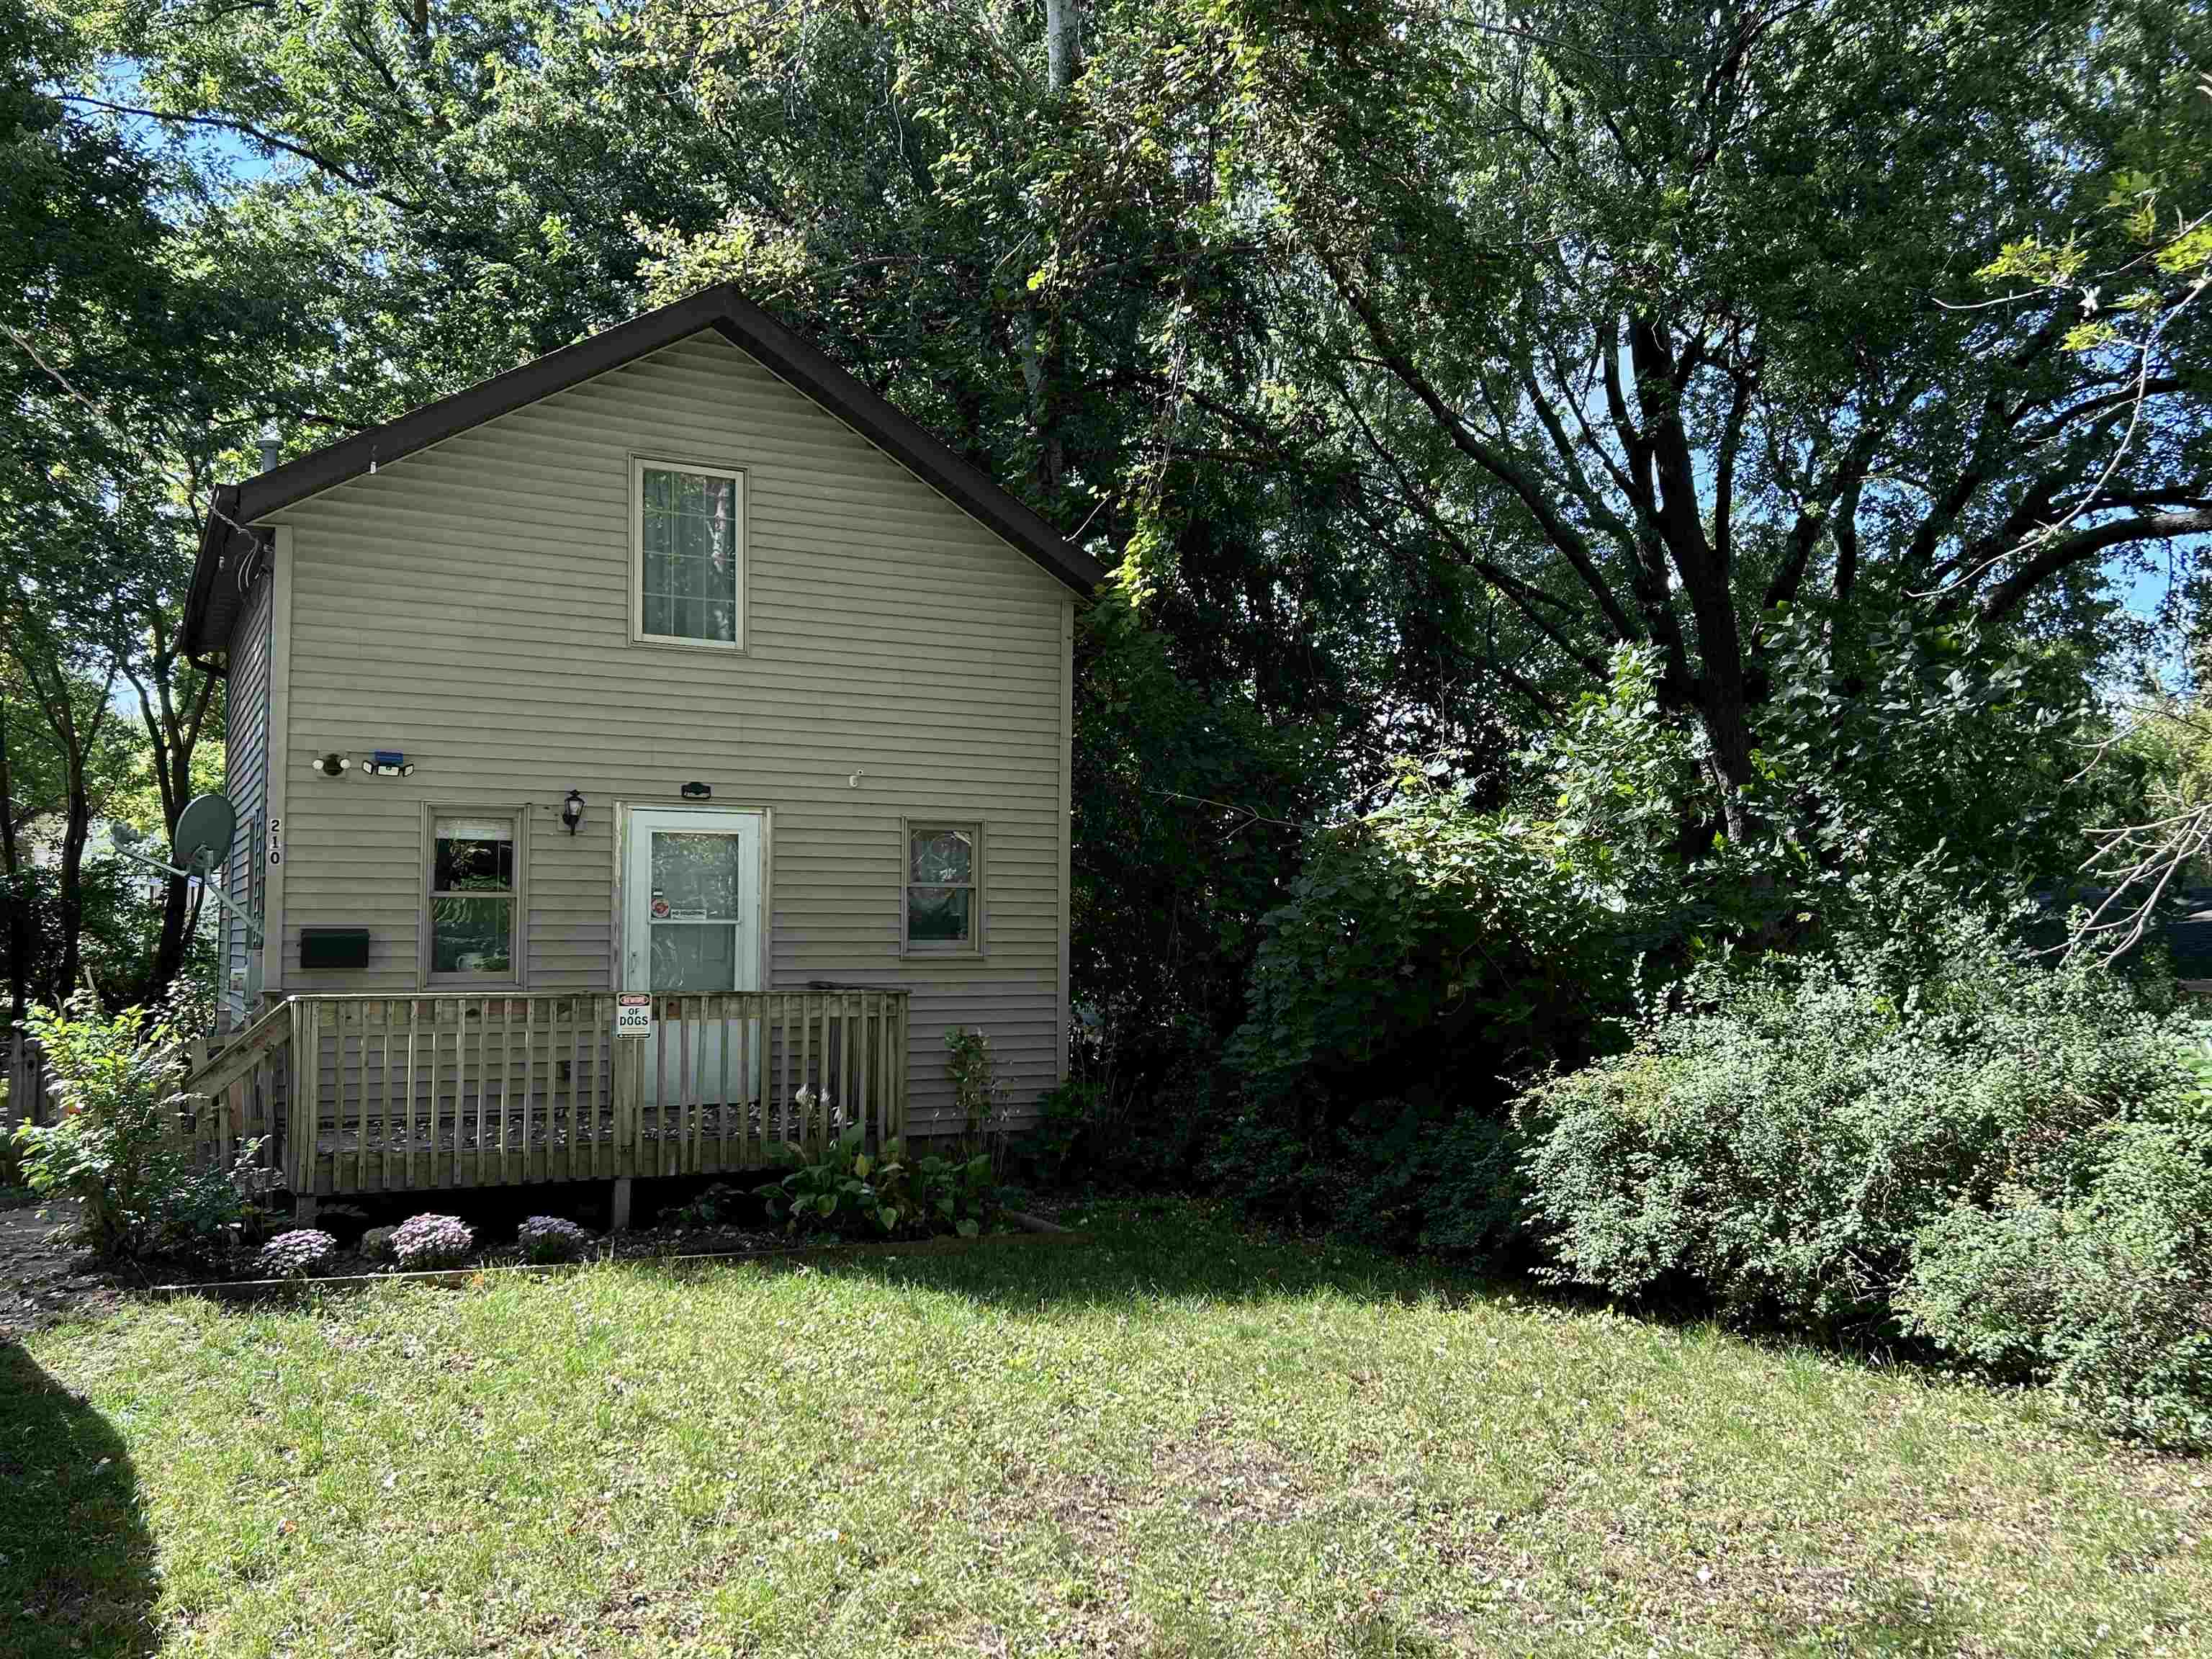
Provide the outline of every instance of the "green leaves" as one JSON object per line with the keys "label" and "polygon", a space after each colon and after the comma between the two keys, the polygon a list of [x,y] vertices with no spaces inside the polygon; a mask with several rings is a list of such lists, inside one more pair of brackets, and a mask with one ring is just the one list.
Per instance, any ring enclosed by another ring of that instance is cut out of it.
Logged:
{"label": "green leaves", "polygon": [[864,1129],[848,1129],[818,1160],[804,1148],[787,1142],[782,1155],[795,1166],[777,1180],[756,1189],[774,1219],[785,1221],[788,1232],[817,1231],[843,1237],[923,1237],[945,1231],[975,1237],[998,1208],[991,1159],[980,1156],[956,1164],[933,1154],[909,1160],[900,1141],[889,1142],[878,1155],[866,1152]]}

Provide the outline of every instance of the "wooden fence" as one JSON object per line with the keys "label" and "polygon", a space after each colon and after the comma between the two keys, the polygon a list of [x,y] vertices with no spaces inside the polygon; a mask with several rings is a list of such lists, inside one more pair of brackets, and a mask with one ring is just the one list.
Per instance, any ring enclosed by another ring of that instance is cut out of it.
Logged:
{"label": "wooden fence", "polygon": [[50,1123],[55,1109],[49,1092],[49,1084],[40,1045],[27,1035],[16,1031],[5,1047],[5,1066],[0,1071],[7,1084],[7,1099],[4,1110],[0,1110],[0,1133],[9,1133],[20,1122]]}

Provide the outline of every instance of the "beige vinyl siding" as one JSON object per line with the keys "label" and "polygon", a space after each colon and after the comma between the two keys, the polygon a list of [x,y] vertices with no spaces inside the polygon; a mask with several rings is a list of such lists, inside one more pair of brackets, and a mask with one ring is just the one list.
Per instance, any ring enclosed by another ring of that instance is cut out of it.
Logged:
{"label": "beige vinyl siding", "polygon": [[[719,336],[703,334],[286,510],[293,542],[287,827],[286,988],[383,992],[416,988],[424,803],[526,803],[529,989],[605,988],[613,981],[616,805],[678,806],[684,781],[711,784],[713,809],[770,811],[770,988],[825,980],[912,988],[914,1128],[950,1111],[942,1038],[953,1024],[989,1031],[1012,1103],[1024,1113],[1056,1078],[1061,1030],[1065,589],[1053,578]],[[743,468],[747,477],[745,650],[708,653],[629,641],[629,459],[633,455]],[[986,824],[987,954],[975,960],[901,958],[902,820],[934,815]],[[374,940],[368,972],[305,974],[296,968],[300,926],[366,925]],[[307,756],[401,749],[417,769],[407,778],[324,777],[305,770]],[[588,799],[580,834],[562,830],[558,807],[572,787]]]}
{"label": "beige vinyl siding", "polygon": [[[265,569],[257,579],[240,613],[228,653],[228,673],[225,690],[225,792],[236,811],[236,832],[224,872],[224,895],[257,914],[264,908],[264,869],[263,863],[270,709],[273,578]],[[244,927],[227,909],[221,917],[222,1017],[225,1024],[237,1024],[247,1012],[238,988],[246,985],[251,951]]]}

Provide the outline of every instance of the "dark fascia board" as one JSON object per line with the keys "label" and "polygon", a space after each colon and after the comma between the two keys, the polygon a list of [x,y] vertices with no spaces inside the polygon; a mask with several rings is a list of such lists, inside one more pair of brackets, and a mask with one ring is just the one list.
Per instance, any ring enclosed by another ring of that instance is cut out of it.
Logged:
{"label": "dark fascia board", "polygon": [[238,602],[218,579],[251,550],[256,521],[314,495],[711,328],[893,458],[1079,595],[1087,596],[1106,579],[1103,568],[1028,507],[805,339],[726,284],[708,288],[367,430],[214,492],[186,603],[186,648],[202,655],[225,646]]}

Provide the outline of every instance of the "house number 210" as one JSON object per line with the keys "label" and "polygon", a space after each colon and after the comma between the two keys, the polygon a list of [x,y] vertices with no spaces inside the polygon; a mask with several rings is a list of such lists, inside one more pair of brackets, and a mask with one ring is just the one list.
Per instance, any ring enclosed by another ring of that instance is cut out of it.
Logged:
{"label": "house number 210", "polygon": [[271,866],[281,865],[283,858],[281,835],[281,817],[271,817],[267,823],[267,863]]}

